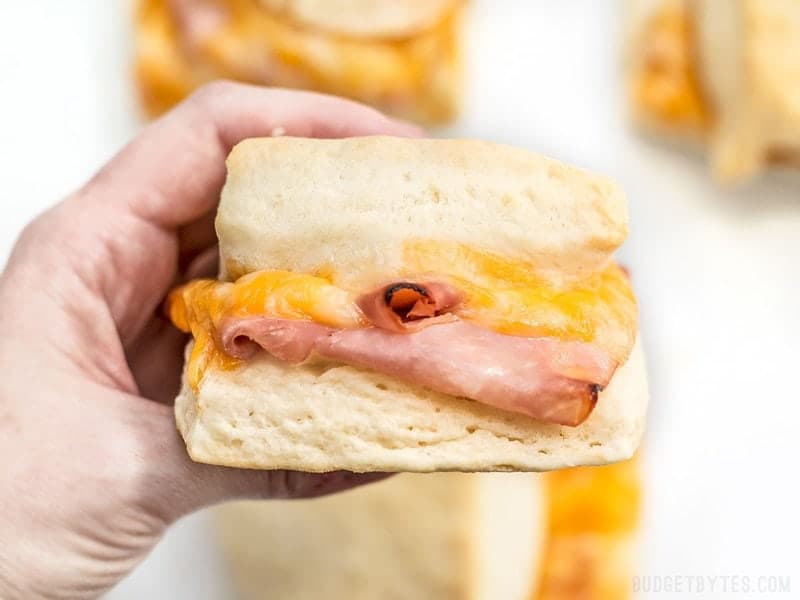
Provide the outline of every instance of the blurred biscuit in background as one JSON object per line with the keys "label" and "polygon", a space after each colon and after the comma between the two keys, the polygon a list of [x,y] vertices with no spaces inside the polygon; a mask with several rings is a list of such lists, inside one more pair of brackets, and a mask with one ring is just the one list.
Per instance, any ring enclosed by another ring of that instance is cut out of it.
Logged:
{"label": "blurred biscuit in background", "polygon": [[428,124],[442,124],[454,118],[458,110],[461,82],[459,23],[464,0],[139,0],[136,13],[136,77],[145,111],[153,117],[173,106],[203,83],[222,78],[258,84],[313,90],[348,97],[373,105],[395,115]]}
{"label": "blurred biscuit in background", "polygon": [[334,496],[305,501],[238,502],[217,508],[218,533],[234,584],[241,600],[419,600],[528,600],[538,578],[537,569],[544,530],[544,509],[540,481],[534,474],[518,473],[465,474],[461,473],[401,474],[383,482]]}
{"label": "blurred biscuit in background", "polygon": [[633,579],[637,571],[637,534],[640,518],[642,486],[639,457],[630,460],[599,467],[581,467],[543,474],[547,512],[547,523],[538,584],[531,600],[626,600],[633,597]]}
{"label": "blurred biscuit in background", "polygon": [[459,473],[403,474],[383,482],[335,496],[305,501],[238,502],[216,508],[217,533],[236,589],[242,600],[300,600],[324,598],[331,600],[576,600],[626,600],[631,598],[636,564],[636,539],[639,522],[641,483],[638,457],[627,461],[601,467],[583,467],[541,474],[514,473],[468,474]]}
{"label": "blurred biscuit in background", "polygon": [[687,137],[707,145],[715,178],[724,182],[743,181],[772,165],[800,166],[800,3],[791,0],[628,0],[629,36],[626,59],[632,112],[637,121],[657,133]]}

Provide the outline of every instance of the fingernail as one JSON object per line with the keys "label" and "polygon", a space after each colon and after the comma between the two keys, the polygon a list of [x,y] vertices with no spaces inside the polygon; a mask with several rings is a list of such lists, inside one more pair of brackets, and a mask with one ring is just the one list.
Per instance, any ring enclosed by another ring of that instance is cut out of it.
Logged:
{"label": "fingernail", "polygon": [[398,119],[390,119],[398,128],[405,130],[406,137],[427,137],[427,132],[424,128],[420,126],[404,120]]}

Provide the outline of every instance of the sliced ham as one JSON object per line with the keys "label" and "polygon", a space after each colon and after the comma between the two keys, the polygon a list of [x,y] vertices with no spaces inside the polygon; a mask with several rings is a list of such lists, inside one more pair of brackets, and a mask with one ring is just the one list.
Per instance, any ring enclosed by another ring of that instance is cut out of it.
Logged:
{"label": "sliced ham", "polygon": [[306,360],[317,345],[335,330],[310,321],[286,319],[258,316],[260,317],[233,318],[225,319],[219,328],[219,340],[224,351],[235,358],[249,359],[261,349],[265,350],[276,358],[294,364],[299,364]]}
{"label": "sliced ham", "polygon": [[235,357],[246,358],[261,348],[281,360],[298,365],[314,355],[344,364],[373,370],[449,395],[464,397],[505,410],[524,414],[544,422],[575,426],[587,419],[596,403],[598,392],[609,383],[617,365],[608,354],[591,344],[580,342],[566,342],[548,338],[528,338],[501,334],[455,318],[412,331],[396,331],[376,326],[356,329],[333,329],[307,321],[279,319],[266,316],[242,319],[230,319],[220,324],[219,335],[224,350]]}
{"label": "sliced ham", "polygon": [[449,312],[461,302],[462,296],[460,292],[451,286],[438,282],[413,282],[405,281],[390,283],[370,293],[363,295],[357,299],[357,304],[367,319],[376,327],[400,333],[416,331],[431,325],[454,321],[456,317]]}

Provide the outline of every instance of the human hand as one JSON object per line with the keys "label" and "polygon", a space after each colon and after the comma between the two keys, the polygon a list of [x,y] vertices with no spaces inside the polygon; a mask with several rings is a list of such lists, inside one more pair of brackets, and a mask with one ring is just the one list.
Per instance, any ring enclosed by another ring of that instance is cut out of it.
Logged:
{"label": "human hand", "polygon": [[277,498],[309,497],[340,490],[380,477],[345,473],[315,475],[282,471],[258,472],[196,464],[189,459],[174,425],[170,403],[178,388],[185,338],[159,314],[166,291],[183,280],[207,273],[216,255],[213,216],[225,175],[224,160],[231,147],[242,138],[269,135],[277,130],[305,137],[340,137],[371,134],[420,135],[415,127],[388,119],[372,109],[345,100],[309,93],[218,83],[205,87],[168,115],[150,125],[84,187],[34,221],[23,232],[0,279],[0,451],[5,459],[0,480],[0,598],[92,598],[115,584],[147,554],[170,524],[191,511],[223,500],[242,497]]}

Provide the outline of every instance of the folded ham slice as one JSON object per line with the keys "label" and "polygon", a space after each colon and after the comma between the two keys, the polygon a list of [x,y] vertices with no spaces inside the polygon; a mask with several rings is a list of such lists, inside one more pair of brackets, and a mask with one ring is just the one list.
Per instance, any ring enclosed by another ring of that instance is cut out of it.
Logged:
{"label": "folded ham slice", "polygon": [[457,306],[462,301],[462,294],[456,289],[446,284],[438,282],[396,282],[384,286],[370,293],[362,295],[356,303],[369,321],[377,327],[397,332],[408,332],[415,331],[431,325],[455,320],[456,317],[448,312]]}
{"label": "folded ham slice", "polygon": [[609,383],[617,364],[607,353],[592,344],[544,338],[530,338],[500,334],[449,315],[450,321],[439,321],[410,332],[401,327],[401,331],[378,327],[335,329],[307,321],[268,317],[230,318],[219,324],[218,335],[224,352],[239,358],[249,358],[261,348],[281,360],[297,365],[315,356],[343,364],[374,370],[442,393],[467,398],[505,410],[524,414],[543,422],[574,426],[586,420],[596,403],[598,392]]}
{"label": "folded ham slice", "polygon": [[218,331],[222,349],[228,354],[236,358],[249,359],[261,349],[265,350],[276,358],[294,364],[303,363],[318,344],[336,330],[310,321],[257,316],[242,318],[229,318],[223,321]]}

